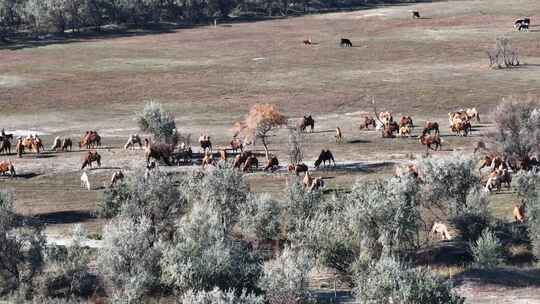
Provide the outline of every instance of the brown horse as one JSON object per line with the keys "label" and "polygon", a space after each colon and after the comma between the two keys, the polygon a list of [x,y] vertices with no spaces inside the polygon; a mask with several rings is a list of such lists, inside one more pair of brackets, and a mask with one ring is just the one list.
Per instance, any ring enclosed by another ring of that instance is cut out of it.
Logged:
{"label": "brown horse", "polygon": [[79,143],[79,148],[82,149],[82,147],[86,147],[86,149],[95,148],[97,148],[101,146],[101,138],[97,131],[91,131],[86,131],[85,135],[82,137]]}
{"label": "brown horse", "polygon": [[83,160],[83,163],[81,169],[82,170],[87,166],[91,167],[93,166],[93,162],[97,162],[98,167],[101,167],[101,156],[96,152],[98,151],[88,151]]}
{"label": "brown horse", "polygon": [[307,116],[304,116],[300,125],[300,130],[304,132],[308,126],[310,127],[311,131],[312,132],[313,132],[315,124],[315,120],[313,119],[311,115]]}
{"label": "brown horse", "polygon": [[320,168],[319,167],[322,162],[325,167],[327,166],[326,163],[328,160],[328,165],[333,164],[335,167],[335,162],[334,157],[331,151],[329,150],[322,150],[318,158],[315,162],[315,164],[314,164],[316,168]]}

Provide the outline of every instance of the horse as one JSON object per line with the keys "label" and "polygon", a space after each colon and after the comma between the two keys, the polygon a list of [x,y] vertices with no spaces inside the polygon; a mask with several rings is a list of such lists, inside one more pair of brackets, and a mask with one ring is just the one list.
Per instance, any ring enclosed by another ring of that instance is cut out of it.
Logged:
{"label": "horse", "polygon": [[132,151],[135,147],[135,144],[138,144],[140,149],[141,147],[142,149],[142,141],[139,135],[137,134],[131,134],[128,139],[128,140],[124,146],[125,151],[126,150],[131,147]]}
{"label": "horse", "polygon": [[82,163],[81,170],[82,170],[87,166],[92,167],[93,162],[97,162],[98,167],[101,167],[101,156],[96,152],[98,151],[88,151],[83,160],[83,165]]}
{"label": "horse", "polygon": [[340,42],[340,46],[343,47],[351,47],[353,46],[351,40],[346,38],[341,38]]}
{"label": "horse", "polygon": [[309,126],[311,130],[311,132],[313,132],[315,124],[315,120],[313,119],[311,115],[307,116],[304,116],[301,123],[299,127],[300,127],[301,131],[305,132],[306,128]]}
{"label": "horse", "polygon": [[79,147],[81,150],[84,146],[87,149],[100,147],[101,145],[101,136],[96,132],[98,131],[94,131],[90,130],[92,131],[86,131],[85,135],[82,137],[79,143]]}
{"label": "horse", "polygon": [[314,162],[316,163],[314,164],[316,168],[320,168],[319,167],[322,162],[325,167],[327,166],[326,164],[327,160],[329,165],[333,162],[333,163],[335,167],[335,162],[334,157],[331,151],[329,150],[321,150],[321,154],[320,152],[318,159]]}

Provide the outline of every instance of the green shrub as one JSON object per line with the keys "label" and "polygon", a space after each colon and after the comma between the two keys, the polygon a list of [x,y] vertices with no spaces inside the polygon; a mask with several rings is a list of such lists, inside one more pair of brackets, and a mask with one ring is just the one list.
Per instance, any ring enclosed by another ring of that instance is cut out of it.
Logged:
{"label": "green shrub", "polygon": [[266,304],[264,297],[252,294],[248,294],[244,291],[239,294],[233,289],[225,292],[215,287],[212,291],[196,291],[190,290],[185,293],[177,302],[179,304]]}
{"label": "green shrub", "polygon": [[139,127],[142,132],[146,132],[152,134],[155,140],[157,141],[176,144],[177,138],[177,132],[174,114],[163,109],[162,104],[152,101],[145,103],[143,111],[137,114],[137,122]]}
{"label": "green shrub", "polygon": [[498,266],[503,260],[503,247],[493,232],[489,229],[485,229],[480,236],[477,241],[471,244],[471,249],[475,263],[475,267],[486,269],[492,268]]}

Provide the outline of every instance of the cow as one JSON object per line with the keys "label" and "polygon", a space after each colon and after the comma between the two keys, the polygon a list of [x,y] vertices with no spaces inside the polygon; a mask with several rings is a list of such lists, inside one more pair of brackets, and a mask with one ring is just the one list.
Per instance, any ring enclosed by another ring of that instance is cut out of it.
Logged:
{"label": "cow", "polygon": [[53,144],[50,149],[51,151],[55,151],[57,152],[60,148],[61,150],[62,141],[60,137],[58,136],[54,138]]}
{"label": "cow", "polygon": [[62,147],[61,148],[62,152],[67,151],[69,150],[71,153],[72,149],[72,145],[73,145],[71,138],[65,137],[62,143]]}
{"label": "cow", "polygon": [[311,39],[312,38],[307,38],[309,39],[303,40],[303,44],[306,45],[312,45],[313,43]]}
{"label": "cow", "polygon": [[341,38],[340,42],[340,46],[343,47],[351,47],[353,46],[351,40],[346,38]]}
{"label": "cow", "polygon": [[519,19],[514,22],[514,28],[518,30],[518,31],[522,31],[530,29],[529,28],[530,22],[530,18],[521,18],[523,19]]}

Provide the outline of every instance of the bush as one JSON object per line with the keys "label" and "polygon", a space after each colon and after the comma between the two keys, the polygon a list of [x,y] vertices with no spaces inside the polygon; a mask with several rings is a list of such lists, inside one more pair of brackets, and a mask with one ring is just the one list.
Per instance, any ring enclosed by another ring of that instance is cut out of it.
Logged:
{"label": "bush", "polygon": [[257,296],[253,294],[247,294],[244,290],[239,294],[234,290],[230,290],[225,292],[215,287],[212,291],[196,291],[190,290],[185,293],[176,303],[183,304],[262,304],[266,303],[263,296]]}
{"label": "bush", "polygon": [[[446,210],[450,216],[455,216],[459,215],[475,205],[478,201],[479,195],[471,196],[471,193],[477,193],[481,192],[480,186],[480,178],[476,169],[475,170],[476,162],[472,157],[465,156],[458,154],[454,154],[444,158],[431,158],[422,160],[417,164],[423,180],[422,193],[425,203],[425,207],[430,209],[434,207],[441,209]],[[474,199],[470,203],[469,199]]]}
{"label": "bush", "polygon": [[103,201],[99,202],[98,203],[97,211],[96,212],[99,217],[106,218],[112,218],[116,216],[120,213],[121,208],[124,203],[130,199],[131,188],[126,182],[122,182],[115,187],[106,189],[104,193]]}
{"label": "bush", "polygon": [[159,275],[160,271],[159,266],[160,252],[157,247],[157,240],[153,231],[153,227],[150,220],[144,217],[136,220],[128,218],[122,217],[114,220],[104,228],[104,246],[99,252],[97,263],[101,273],[111,282],[115,297],[124,299],[126,303],[139,303],[142,297],[159,284]]}
{"label": "bush", "polygon": [[244,208],[240,211],[239,220],[239,226],[244,234],[254,236],[258,239],[268,240],[271,239],[278,239],[280,232],[280,225],[279,218],[280,220],[281,209],[278,203],[271,199],[269,195],[250,195]]}
{"label": "bush", "polygon": [[142,132],[147,132],[153,135],[155,141],[157,141],[176,144],[177,138],[177,132],[174,114],[165,110],[161,104],[153,101],[149,101],[145,105],[142,112],[138,113],[136,118],[139,127]]}
{"label": "bush", "polygon": [[475,263],[476,267],[486,269],[492,268],[498,266],[503,260],[503,247],[493,232],[486,228],[482,233],[480,237],[475,243],[471,244],[471,249]]}
{"label": "bush", "polygon": [[178,225],[174,240],[164,248],[160,263],[162,270],[161,281],[181,294],[189,290],[211,290],[216,286],[223,290],[234,288],[239,290],[246,289],[250,291],[255,290],[254,282],[258,279],[260,271],[259,259],[250,253],[247,248],[235,243],[230,239],[222,222],[222,215],[216,210],[206,205],[196,204],[192,209],[190,214],[183,217]]}
{"label": "bush", "polygon": [[376,262],[360,259],[355,264],[355,285],[353,292],[359,302],[367,304],[410,303],[453,304],[462,304],[464,299],[456,294],[452,289],[450,283],[442,280],[433,274],[427,269],[421,268],[409,268],[392,258],[385,257]]}
{"label": "bush", "polygon": [[517,189],[518,195],[522,200],[525,205],[525,214],[530,237],[532,244],[533,254],[538,258],[540,258],[540,175],[529,172],[525,173],[519,172],[517,178]]}
{"label": "bush", "polygon": [[47,297],[54,296],[72,297],[73,296],[89,296],[94,293],[97,287],[96,279],[90,272],[88,266],[90,259],[90,254],[86,249],[81,246],[81,242],[85,237],[85,233],[79,224],[73,229],[73,243],[70,247],[56,246],[49,246],[46,251],[46,258],[47,266],[41,281],[41,294]]}
{"label": "bush", "polygon": [[43,253],[45,246],[45,239],[42,233],[42,226],[36,226],[33,227],[24,225],[18,227],[15,215],[13,195],[10,192],[0,191],[0,266],[0,296],[10,293],[17,292],[23,297],[28,298],[32,295],[36,276],[41,273],[44,262]]}
{"label": "bush", "polygon": [[269,302],[273,304],[286,303],[284,300],[289,299],[296,299],[296,303],[301,302],[309,297],[309,293],[307,287],[308,279],[308,275],[313,266],[312,260],[307,252],[301,250],[297,251],[290,248],[285,248],[281,255],[275,259],[269,261],[264,264],[264,273],[259,282],[259,287],[264,291]]}

